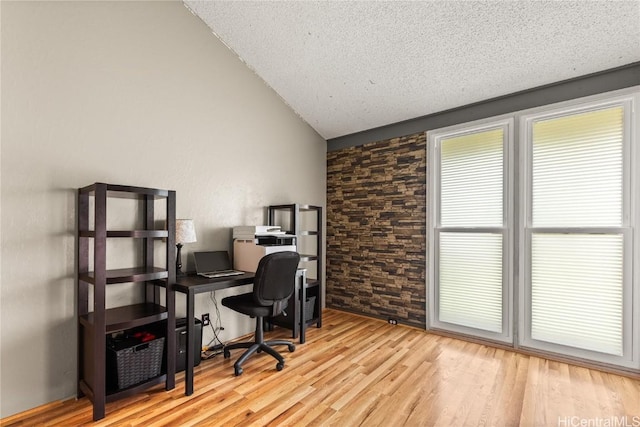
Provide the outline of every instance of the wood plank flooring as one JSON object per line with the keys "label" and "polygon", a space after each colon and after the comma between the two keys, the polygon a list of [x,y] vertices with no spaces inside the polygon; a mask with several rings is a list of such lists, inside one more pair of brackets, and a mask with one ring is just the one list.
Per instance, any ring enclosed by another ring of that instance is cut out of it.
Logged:
{"label": "wood plank flooring", "polygon": [[[108,404],[106,419],[92,423],[92,408],[86,398],[52,403],[0,420],[1,426],[67,426],[84,425],[107,426],[235,426],[558,426],[562,427],[619,425],[626,427],[640,427],[640,381],[615,375],[431,334],[409,327],[389,325],[382,321],[326,309],[321,329],[309,328],[306,343],[290,354],[282,347],[287,364],[282,372],[275,371],[275,360],[266,355],[258,355],[246,361],[243,376],[234,377],[232,365],[242,350],[233,351],[231,359],[225,360],[220,356],[202,362],[195,372],[195,393],[189,397],[184,395],[183,373],[178,375],[176,389],[168,392],[159,386],[137,396]],[[288,331],[280,329],[267,337],[287,337]]]}

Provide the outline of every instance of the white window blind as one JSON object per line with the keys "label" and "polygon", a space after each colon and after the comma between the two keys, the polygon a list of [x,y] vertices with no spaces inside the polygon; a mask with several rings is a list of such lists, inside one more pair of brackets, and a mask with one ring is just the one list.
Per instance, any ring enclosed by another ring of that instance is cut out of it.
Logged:
{"label": "white window blind", "polygon": [[507,132],[507,124],[487,125],[480,129],[464,129],[437,139],[438,175],[438,216],[435,232],[437,267],[436,311],[435,326],[446,329],[496,338],[496,334],[504,337],[504,312],[505,300],[504,289],[505,201],[505,144]]}
{"label": "white window blind", "polygon": [[538,340],[621,356],[623,348],[622,319],[623,273],[623,239],[621,235],[594,235],[534,234],[532,241],[532,259],[531,338]]}
{"label": "white window blind", "polygon": [[502,333],[502,238],[501,234],[477,233],[440,233],[439,292],[439,320],[445,322],[498,333]]}
{"label": "white window blind", "polygon": [[503,150],[504,130],[501,128],[444,139],[441,145],[440,184],[441,212],[440,223],[443,227],[452,226],[503,226]]}
{"label": "white window blind", "polygon": [[622,106],[538,121],[533,124],[532,185],[533,206],[532,222],[534,227],[573,227],[620,226],[622,221],[622,197],[623,111]]}
{"label": "white window blind", "polygon": [[[527,260],[530,270],[528,282],[529,300],[525,308],[529,313],[529,324],[525,344],[572,354],[571,348],[577,349],[576,355],[584,355],[583,351],[595,352],[618,357],[624,354],[624,293],[625,289],[624,266],[625,253],[624,200],[624,110],[621,104],[604,108],[573,112],[564,112],[528,120],[530,156],[530,207],[527,232],[529,246]],[[594,356],[607,362],[607,356]]]}

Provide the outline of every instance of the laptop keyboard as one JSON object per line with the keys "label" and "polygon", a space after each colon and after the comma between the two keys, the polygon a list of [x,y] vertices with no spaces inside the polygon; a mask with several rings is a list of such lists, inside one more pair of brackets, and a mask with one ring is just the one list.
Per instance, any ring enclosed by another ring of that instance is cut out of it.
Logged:
{"label": "laptop keyboard", "polygon": [[215,278],[224,277],[243,274],[243,272],[234,270],[222,270],[220,271],[213,272],[207,273],[202,273],[201,275],[208,278]]}

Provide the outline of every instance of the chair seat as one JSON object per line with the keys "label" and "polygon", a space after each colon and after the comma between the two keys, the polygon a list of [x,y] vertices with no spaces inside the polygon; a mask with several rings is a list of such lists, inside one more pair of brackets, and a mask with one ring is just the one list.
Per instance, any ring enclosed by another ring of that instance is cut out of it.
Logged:
{"label": "chair seat", "polygon": [[229,296],[222,299],[222,304],[227,307],[233,310],[252,317],[267,317],[271,316],[273,308],[272,306],[257,306],[252,293],[246,293],[244,294]]}

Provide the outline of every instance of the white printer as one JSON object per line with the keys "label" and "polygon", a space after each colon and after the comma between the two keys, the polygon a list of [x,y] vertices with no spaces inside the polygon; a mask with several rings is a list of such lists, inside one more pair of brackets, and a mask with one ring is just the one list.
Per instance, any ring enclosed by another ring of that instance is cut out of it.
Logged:
{"label": "white printer", "polygon": [[297,251],[296,244],[296,236],[287,233],[281,230],[280,226],[238,226],[233,228],[234,262],[234,269],[244,271],[255,272],[260,259],[264,256],[271,253],[286,251]]}

